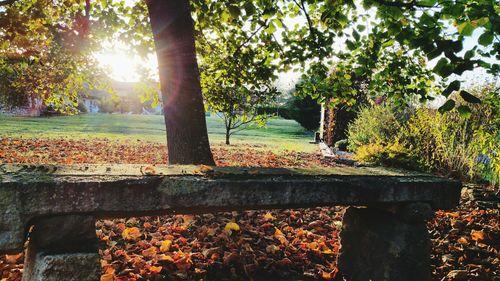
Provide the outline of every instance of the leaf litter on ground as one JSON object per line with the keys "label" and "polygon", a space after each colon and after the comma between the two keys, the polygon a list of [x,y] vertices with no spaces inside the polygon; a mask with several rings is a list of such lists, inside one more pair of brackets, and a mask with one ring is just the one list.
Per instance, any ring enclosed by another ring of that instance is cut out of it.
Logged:
{"label": "leaf litter on ground", "polygon": [[[96,232],[99,239],[102,271],[101,281],[150,280],[343,280],[335,262],[340,247],[338,237],[344,208],[338,207],[289,210],[271,210],[217,213],[200,215],[180,215],[107,220],[99,220],[96,224]],[[437,211],[434,219],[428,222],[429,231],[432,242],[432,260],[433,280],[493,280],[500,278],[500,229],[500,215],[496,203],[485,206],[470,198],[474,188],[464,189],[460,207],[450,211]],[[37,164],[56,163],[65,164],[88,163],[123,163],[164,164],[167,158],[165,145],[145,142],[129,143],[95,140],[45,139],[0,138],[0,163],[22,163]],[[319,154],[284,151],[279,154],[261,147],[250,146],[240,150],[217,147],[212,150],[218,166],[311,167],[337,165],[330,161],[323,161]],[[4,255],[0,257],[0,281],[21,281],[24,255],[20,253],[16,255]],[[494,194],[485,186],[478,186],[486,194]],[[498,196],[494,196],[493,201],[498,202]]]}

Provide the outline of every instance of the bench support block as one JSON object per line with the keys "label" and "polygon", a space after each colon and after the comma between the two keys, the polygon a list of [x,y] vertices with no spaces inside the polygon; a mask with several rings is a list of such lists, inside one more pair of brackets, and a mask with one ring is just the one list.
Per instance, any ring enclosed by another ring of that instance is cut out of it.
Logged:
{"label": "bench support block", "polygon": [[341,247],[338,259],[338,266],[343,275],[354,281],[369,280],[377,281],[381,280],[388,281],[404,280],[409,281],[424,281],[431,280],[430,263],[430,240],[426,226],[425,219],[432,215],[431,207],[426,204],[417,203],[389,210],[374,208],[358,208],[350,207],[346,210],[343,220],[342,230],[340,234]]}
{"label": "bench support block", "polygon": [[95,218],[88,216],[80,216],[71,215],[41,219],[35,222],[29,238],[28,247],[24,263],[25,267],[23,275],[23,281],[95,281],[100,280],[100,258],[98,253],[97,240],[95,229]]}

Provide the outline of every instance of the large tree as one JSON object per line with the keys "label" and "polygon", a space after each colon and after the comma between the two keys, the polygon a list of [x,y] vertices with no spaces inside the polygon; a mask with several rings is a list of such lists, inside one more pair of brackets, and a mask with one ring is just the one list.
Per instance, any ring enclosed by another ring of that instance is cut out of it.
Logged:
{"label": "large tree", "polygon": [[157,53],[164,112],[167,135],[167,141],[169,160],[169,164],[206,164],[215,165],[209,144],[200,81],[200,77],[196,57],[193,23],[188,0],[148,0],[147,5]]}

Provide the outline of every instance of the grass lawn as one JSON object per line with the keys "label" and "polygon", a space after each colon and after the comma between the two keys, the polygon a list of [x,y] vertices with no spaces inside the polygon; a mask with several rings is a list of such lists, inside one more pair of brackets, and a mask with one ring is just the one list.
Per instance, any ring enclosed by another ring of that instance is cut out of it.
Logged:
{"label": "grass lawn", "polygon": [[[97,138],[124,141],[133,141],[140,140],[159,143],[165,142],[165,132],[163,116],[151,115],[91,114],[72,116],[42,117],[18,117],[0,116],[0,136],[31,138],[73,138],[78,139]],[[267,127],[263,128],[252,126],[231,136],[232,147],[242,148],[246,145],[257,146],[264,146],[274,151],[286,150],[312,152],[317,150],[317,146],[307,143],[313,139],[313,134],[305,131],[296,121],[274,118],[268,121]],[[212,146],[224,146],[225,130],[223,122],[219,117],[212,116],[206,118],[210,140]]]}

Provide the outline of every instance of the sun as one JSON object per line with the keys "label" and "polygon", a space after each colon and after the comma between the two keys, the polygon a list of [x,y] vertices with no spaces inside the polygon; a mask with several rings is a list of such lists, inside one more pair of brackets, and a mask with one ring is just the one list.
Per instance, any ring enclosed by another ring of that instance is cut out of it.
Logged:
{"label": "sun", "polygon": [[106,49],[94,55],[99,64],[110,78],[117,81],[128,82],[139,82],[143,79],[144,69],[145,69],[152,73],[156,74],[157,66],[157,62],[156,57],[152,54],[145,58],[130,54],[130,51],[118,48],[111,49]]}

